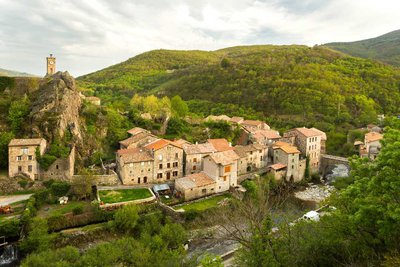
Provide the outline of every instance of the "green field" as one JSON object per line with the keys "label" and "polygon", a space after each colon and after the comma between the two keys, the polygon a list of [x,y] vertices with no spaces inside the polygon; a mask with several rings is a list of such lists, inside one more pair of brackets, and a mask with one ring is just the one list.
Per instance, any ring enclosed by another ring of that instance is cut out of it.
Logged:
{"label": "green field", "polygon": [[80,201],[69,201],[66,205],[54,204],[47,204],[42,207],[38,212],[38,215],[42,217],[49,217],[53,216],[62,215],[72,212],[74,208],[81,206],[83,207],[83,212],[87,211],[90,207],[90,202]]}
{"label": "green field", "polygon": [[204,211],[211,208],[217,207],[219,202],[226,198],[231,198],[231,195],[229,194],[223,194],[225,195],[213,196],[215,197],[210,197],[206,199],[191,203],[175,207],[175,209],[182,209],[186,211],[193,210],[200,211]]}
{"label": "green field", "polygon": [[145,188],[136,188],[135,189],[131,189],[109,190],[103,190],[99,191],[99,196],[101,201],[105,203],[115,203],[129,201],[147,198],[152,196],[152,195],[149,189]]}

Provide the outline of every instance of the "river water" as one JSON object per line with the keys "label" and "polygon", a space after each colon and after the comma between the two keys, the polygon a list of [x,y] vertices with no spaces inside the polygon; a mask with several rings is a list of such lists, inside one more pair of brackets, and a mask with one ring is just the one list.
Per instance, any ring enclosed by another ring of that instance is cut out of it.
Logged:
{"label": "river water", "polygon": [[0,251],[0,266],[3,267],[11,267],[18,266],[19,264],[19,255],[17,246],[13,244],[11,244],[4,246]]}

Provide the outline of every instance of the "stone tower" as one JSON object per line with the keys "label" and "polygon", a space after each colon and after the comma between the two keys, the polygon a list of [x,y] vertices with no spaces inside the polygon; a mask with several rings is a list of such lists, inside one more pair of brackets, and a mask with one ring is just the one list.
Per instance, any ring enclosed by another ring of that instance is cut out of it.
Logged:
{"label": "stone tower", "polygon": [[46,58],[47,62],[47,73],[45,74],[50,75],[51,75],[55,73],[56,71],[56,58],[52,56],[54,55],[52,54],[50,54],[50,56]]}

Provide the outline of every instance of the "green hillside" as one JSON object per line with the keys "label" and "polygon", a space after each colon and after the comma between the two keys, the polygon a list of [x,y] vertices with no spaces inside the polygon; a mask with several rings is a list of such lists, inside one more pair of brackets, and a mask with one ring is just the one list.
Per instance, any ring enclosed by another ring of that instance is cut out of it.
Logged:
{"label": "green hillside", "polygon": [[176,51],[162,50],[152,51],[139,55],[124,62],[94,73],[77,78],[81,87],[91,90],[95,94],[120,94],[130,97],[135,93],[139,93],[174,96],[179,95],[186,100],[194,100],[205,105],[212,103],[231,105],[239,107],[252,108],[268,116],[285,118],[290,115],[304,122],[350,123],[354,125],[361,125],[376,120],[376,113],[399,113],[400,93],[400,71],[392,67],[370,60],[351,57],[324,47],[288,46],[253,46],[233,47],[211,52],[193,51]]}
{"label": "green hillside", "polygon": [[17,77],[34,77],[36,76],[28,73],[15,71],[9,70],[4,69],[0,68],[0,76]]}
{"label": "green hillside", "polygon": [[400,29],[383,35],[378,37],[359,41],[351,42],[338,42],[330,43],[323,45],[333,49],[346,53],[350,55],[359,57],[372,59],[379,60],[388,64],[400,67]]}

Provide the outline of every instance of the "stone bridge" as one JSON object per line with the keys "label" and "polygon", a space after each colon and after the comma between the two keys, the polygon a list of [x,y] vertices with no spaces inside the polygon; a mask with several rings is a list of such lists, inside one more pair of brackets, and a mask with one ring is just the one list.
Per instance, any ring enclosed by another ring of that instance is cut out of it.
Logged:
{"label": "stone bridge", "polygon": [[321,156],[320,163],[320,167],[319,172],[321,173],[323,177],[334,167],[340,164],[342,164],[348,167],[349,169],[349,161],[347,158],[336,156],[326,154],[322,154]]}

